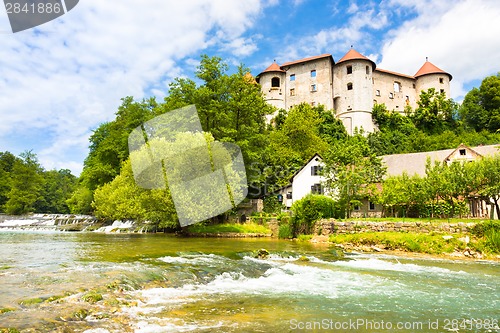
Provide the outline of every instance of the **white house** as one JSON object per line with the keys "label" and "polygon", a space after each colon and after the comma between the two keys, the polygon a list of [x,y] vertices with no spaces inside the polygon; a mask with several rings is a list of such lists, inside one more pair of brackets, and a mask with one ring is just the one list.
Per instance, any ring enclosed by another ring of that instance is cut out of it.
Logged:
{"label": "white house", "polygon": [[283,199],[283,203],[288,209],[296,201],[301,199],[310,193],[317,194],[324,194],[323,182],[327,179],[320,175],[324,165],[323,158],[318,154],[313,155],[306,164],[293,175],[290,184],[280,189],[277,193],[282,195]]}

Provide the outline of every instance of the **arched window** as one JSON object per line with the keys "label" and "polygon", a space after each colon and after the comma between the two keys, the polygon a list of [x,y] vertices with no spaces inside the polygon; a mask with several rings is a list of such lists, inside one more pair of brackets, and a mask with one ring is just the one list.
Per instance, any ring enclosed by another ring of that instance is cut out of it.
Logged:
{"label": "arched window", "polygon": [[353,88],[353,84],[352,83],[348,83],[347,86],[347,90],[352,90]]}
{"label": "arched window", "polygon": [[271,87],[280,87],[280,79],[277,77],[273,77],[271,80]]}

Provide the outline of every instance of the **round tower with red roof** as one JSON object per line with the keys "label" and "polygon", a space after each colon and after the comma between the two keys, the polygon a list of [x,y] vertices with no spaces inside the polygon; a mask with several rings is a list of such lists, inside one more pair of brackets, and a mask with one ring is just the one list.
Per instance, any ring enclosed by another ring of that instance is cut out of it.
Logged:
{"label": "round tower with red roof", "polygon": [[349,134],[353,134],[356,128],[360,131],[362,127],[365,132],[373,132],[374,128],[372,119],[373,97],[373,73],[377,64],[352,48],[334,65],[334,109],[336,110],[338,118],[342,120],[346,129]]}
{"label": "round tower with red roof", "polygon": [[285,81],[285,71],[274,61],[272,64],[259,74],[256,77],[257,82],[261,85],[262,90],[268,103],[278,108],[285,109],[285,101],[284,97],[285,91],[284,85]]}
{"label": "round tower with red roof", "polygon": [[419,96],[421,91],[426,91],[430,88],[434,88],[438,93],[444,93],[448,99],[450,96],[450,82],[452,79],[452,75],[442,70],[433,64],[426,57],[426,61],[423,65],[417,72],[414,76],[415,78],[416,90]]}

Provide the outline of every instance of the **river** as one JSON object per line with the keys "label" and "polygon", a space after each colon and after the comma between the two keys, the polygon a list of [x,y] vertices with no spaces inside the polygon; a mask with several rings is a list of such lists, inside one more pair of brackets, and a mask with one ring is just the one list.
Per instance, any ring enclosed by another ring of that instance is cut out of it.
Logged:
{"label": "river", "polygon": [[[0,310],[0,328],[15,328],[22,332],[77,332],[96,333],[119,332],[421,332],[496,332],[495,324],[500,318],[500,266],[499,262],[412,258],[378,254],[350,254],[340,259],[332,245],[303,243],[266,239],[235,239],[181,238],[159,234],[130,234],[15,232],[0,232]],[[263,247],[271,254],[265,259],[255,258],[255,252]],[[99,295],[92,304],[89,293]]]}

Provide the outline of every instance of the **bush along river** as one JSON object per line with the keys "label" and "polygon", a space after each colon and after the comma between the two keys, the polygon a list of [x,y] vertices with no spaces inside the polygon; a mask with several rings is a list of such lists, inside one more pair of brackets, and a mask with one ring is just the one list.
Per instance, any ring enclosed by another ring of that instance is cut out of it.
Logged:
{"label": "bush along river", "polygon": [[122,234],[15,231],[8,230],[0,232],[0,332],[82,332],[93,333],[120,332],[296,332],[497,332],[500,312],[500,267],[498,262],[408,258],[376,254],[343,255],[328,244],[314,244],[271,239],[251,239],[183,238],[158,234]]}

